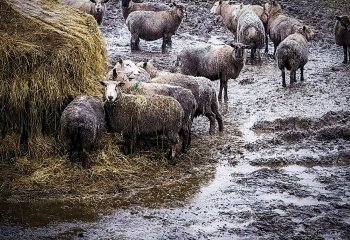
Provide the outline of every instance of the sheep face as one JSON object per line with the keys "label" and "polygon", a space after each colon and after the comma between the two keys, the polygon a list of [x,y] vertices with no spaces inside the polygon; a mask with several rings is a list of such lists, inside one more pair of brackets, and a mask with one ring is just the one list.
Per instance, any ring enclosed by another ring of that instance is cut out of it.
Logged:
{"label": "sheep face", "polygon": [[95,9],[96,13],[102,13],[105,9],[105,3],[109,1],[110,0],[90,0],[91,2],[95,4]]}
{"label": "sheep face", "polygon": [[130,0],[122,0],[122,7],[125,8],[129,7]]}
{"label": "sheep face", "polygon": [[235,44],[231,44],[231,46],[234,50],[232,54],[233,54],[233,58],[237,61],[239,62],[244,61],[245,55],[245,49],[249,48],[249,47],[243,44],[239,43],[233,43]]}
{"label": "sheep face", "polygon": [[221,7],[222,1],[219,1],[215,2],[212,8],[211,7],[210,13],[216,14],[220,15],[221,13]]}
{"label": "sheep face", "polygon": [[184,17],[185,7],[181,5],[176,5],[178,4],[173,3],[172,9],[175,9],[175,13],[178,17],[182,19]]}
{"label": "sheep face", "polygon": [[133,61],[129,60],[120,60],[119,63],[121,66],[121,72],[125,73],[130,79],[136,78],[140,73],[139,69],[135,64]]}
{"label": "sheep face", "polygon": [[336,16],[337,21],[338,20],[342,27],[347,28],[345,29],[350,29],[350,18],[347,16]]}
{"label": "sheep face", "polygon": [[313,30],[309,27],[308,26],[304,26],[300,28],[295,32],[297,32],[301,34],[305,37],[307,41],[311,41],[314,38],[315,34]]}
{"label": "sheep face", "polygon": [[281,5],[276,1],[271,1],[269,2],[264,5],[265,11],[265,12],[268,16],[272,16],[278,13],[281,13],[282,11]]}
{"label": "sheep face", "polygon": [[126,75],[121,73],[117,74],[119,73],[115,70],[117,69],[113,69],[113,73],[112,80],[106,81],[100,81],[101,84],[105,87],[105,91],[104,95],[105,99],[109,102],[113,102],[120,98],[121,96],[121,92],[122,88],[124,88],[130,85],[130,83]]}

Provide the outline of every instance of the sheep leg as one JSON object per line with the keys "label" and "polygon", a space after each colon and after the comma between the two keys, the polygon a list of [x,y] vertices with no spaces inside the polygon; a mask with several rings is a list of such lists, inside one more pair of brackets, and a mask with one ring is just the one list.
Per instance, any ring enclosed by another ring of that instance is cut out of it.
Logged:
{"label": "sheep leg", "polygon": [[274,43],[274,54],[273,54],[275,57],[277,48],[277,43]]}
{"label": "sheep leg", "polygon": [[89,158],[88,153],[85,148],[83,148],[82,153],[82,158],[81,156],[82,160],[82,164],[83,168],[87,168],[91,167],[89,165]]}
{"label": "sheep leg", "polygon": [[265,33],[265,53],[268,53],[268,35],[269,34]]}
{"label": "sheep leg", "polygon": [[293,85],[294,82],[296,82],[296,70],[294,70],[292,69],[290,73],[290,85]]}
{"label": "sheep leg", "polygon": [[255,56],[256,48],[252,48],[251,50],[250,63],[253,64]]}
{"label": "sheep leg", "polygon": [[140,50],[139,47],[139,42],[140,42],[139,38],[137,34],[132,34],[131,39],[131,48],[132,52],[133,50],[137,51]]}
{"label": "sheep leg", "polygon": [[343,47],[344,55],[344,59],[343,63],[347,63],[347,57],[348,59],[347,50],[347,46],[344,45]]}
{"label": "sheep leg", "polygon": [[176,155],[176,151],[178,142],[178,134],[169,134],[168,132],[168,138],[170,146],[169,152],[168,155],[169,163],[173,165],[175,164],[175,163],[174,159]]}
{"label": "sheep leg", "polygon": [[206,112],[206,117],[209,119],[210,123],[209,133],[210,135],[214,134],[215,130],[215,114],[212,112],[208,112],[207,114]]}
{"label": "sheep leg", "polygon": [[212,106],[211,104],[211,109],[212,111],[215,115],[216,119],[218,123],[220,133],[222,130],[223,132],[223,122],[222,117],[219,111],[218,105],[216,101],[213,101]]}
{"label": "sheep leg", "polygon": [[189,131],[187,127],[185,127],[181,130],[180,134],[182,138],[182,146],[181,151],[184,153],[188,152],[187,151],[188,144],[189,138]]}
{"label": "sheep leg", "polygon": [[224,82],[224,94],[225,92],[224,99],[226,103],[228,100],[228,81],[227,78]]}
{"label": "sheep leg", "polygon": [[304,81],[304,66],[302,66],[301,69],[300,81]]}
{"label": "sheep leg", "polygon": [[223,84],[223,80],[220,79],[220,83],[219,92],[218,98],[221,102],[222,98],[222,93],[224,85]]}
{"label": "sheep leg", "polygon": [[286,87],[285,74],[285,68],[283,68],[282,70],[281,68],[282,76],[282,86],[285,87]]}

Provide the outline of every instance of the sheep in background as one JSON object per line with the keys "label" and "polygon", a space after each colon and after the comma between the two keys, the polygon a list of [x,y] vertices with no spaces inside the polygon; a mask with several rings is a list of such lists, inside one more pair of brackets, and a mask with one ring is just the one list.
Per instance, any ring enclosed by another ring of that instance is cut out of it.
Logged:
{"label": "sheep in background", "polygon": [[[216,1],[210,11],[212,13],[222,16],[225,24],[228,29],[233,33],[236,38],[237,35],[238,13],[239,13],[241,6],[241,4],[235,4],[228,1]],[[267,34],[267,24],[268,18],[267,13],[263,7],[259,5],[252,5],[248,4],[250,5],[242,5],[246,8],[249,8],[259,17],[262,22],[264,26],[265,32],[265,52],[268,52],[268,38],[266,34]]]}
{"label": "sheep in background", "polygon": [[122,134],[125,140],[127,145],[124,151],[127,154],[134,151],[136,141],[139,135],[147,136],[160,133],[166,135],[169,142],[169,152],[168,157],[172,164],[173,163],[177,147],[179,134],[181,134],[182,121],[184,117],[184,113],[180,103],[171,97],[158,95],[151,96],[126,94],[122,93],[120,88],[124,85],[124,81],[101,81],[101,83],[105,88],[105,93],[104,93],[106,100],[105,105],[106,119],[111,131]]}
{"label": "sheep in background", "polygon": [[238,14],[237,35],[237,41],[250,47],[251,49],[251,57],[250,61],[253,63],[255,56],[256,49],[258,51],[258,57],[261,62],[260,48],[261,50],[265,45],[265,31],[263,23],[260,19],[250,7],[244,7],[241,4],[240,10]]}
{"label": "sheep in background", "polygon": [[234,44],[222,46],[209,45],[206,47],[189,48],[182,51],[178,56],[178,62],[180,66],[182,74],[197,76],[202,76],[210,79],[211,80],[220,80],[219,100],[222,100],[222,92],[224,88],[224,97],[225,101],[228,101],[227,87],[229,79],[235,79],[239,76],[240,72],[244,65],[245,61],[245,49],[248,47],[240,43],[234,43]]}
{"label": "sheep in background", "polygon": [[137,65],[146,69],[146,71],[150,73],[151,77],[151,82],[159,83],[168,84],[179,86],[189,89],[195,97],[197,104],[197,108],[195,112],[195,117],[202,115],[207,117],[210,122],[209,134],[214,134],[215,130],[215,119],[218,121],[219,131],[223,131],[223,124],[222,117],[219,111],[218,100],[217,102],[216,92],[210,80],[206,78],[202,77],[195,77],[181,74],[177,74],[158,70],[153,64],[152,61],[138,63]]}
{"label": "sheep in background", "polygon": [[349,51],[349,62],[350,60],[350,17],[348,16],[337,16],[336,18],[337,20],[334,28],[335,36],[335,41],[337,45],[342,46],[343,46],[344,56],[344,58],[343,63],[347,63],[348,55],[347,55]]}
{"label": "sheep in background", "polygon": [[276,1],[272,1],[265,4],[265,8],[268,14],[268,25],[267,30],[271,40],[274,45],[274,55],[276,52],[277,46],[287,37],[291,34],[295,33],[300,28],[305,26],[312,36],[311,40],[314,36],[313,30],[310,27],[306,26],[300,21],[294,18],[289,17],[282,14],[282,9],[280,4]]}
{"label": "sheep in background", "polygon": [[170,9],[170,7],[168,5],[160,3],[147,2],[143,3],[144,2],[138,3],[134,2],[131,0],[122,0],[121,3],[122,9],[122,13],[125,20],[126,20],[130,13],[136,11],[165,11]]}
{"label": "sheep in background", "polygon": [[113,70],[116,70],[117,72],[121,72],[127,75],[128,78],[133,81],[142,82],[148,82],[150,81],[150,77],[149,73],[142,68],[137,66],[136,65],[133,61],[129,60],[125,60],[119,59],[118,61],[113,68],[113,69],[108,72],[106,76],[106,80],[111,80],[113,77]]}
{"label": "sheep in background", "polygon": [[60,121],[60,135],[62,142],[64,142],[68,148],[69,156],[70,161],[74,161],[76,152],[83,162],[83,167],[89,167],[88,152],[93,148],[105,129],[105,115],[103,106],[101,101],[94,97],[84,96],[79,96],[72,101],[63,111]]}
{"label": "sheep in background", "polygon": [[286,88],[285,75],[285,67],[290,71],[290,84],[292,85],[296,80],[296,70],[300,68],[301,72],[300,81],[304,81],[304,66],[308,60],[308,42],[312,37],[308,31],[308,30],[305,26],[298,29],[296,33],[290,35],[281,42],[277,48],[276,53],[276,58],[279,69],[282,71],[282,86]]}
{"label": "sheep in background", "polygon": [[182,144],[182,152],[186,152],[190,144],[191,140],[191,129],[192,123],[197,107],[197,103],[195,98],[191,91],[185,88],[179,86],[175,86],[166,84],[152,83],[147,83],[132,81],[123,73],[119,72],[113,68],[111,81],[117,81],[118,79],[125,84],[120,88],[123,93],[131,94],[148,95],[158,95],[169,96],[175,98],[181,105],[184,111],[184,116],[182,130],[184,138]]}
{"label": "sheep in background", "polygon": [[181,5],[177,5],[174,3],[170,10],[154,12],[155,11],[137,11],[130,13],[126,21],[126,24],[131,34],[131,50],[140,50],[139,47],[140,38],[149,41],[153,41],[161,38],[163,39],[162,48],[162,53],[165,53],[166,45],[171,46],[172,42],[171,37],[175,34],[184,16],[184,7]]}
{"label": "sheep in background", "polygon": [[62,3],[69,5],[79,10],[87,13],[93,16],[96,20],[99,26],[100,25],[101,25],[106,8],[105,3],[109,1],[110,0],[61,0]]}

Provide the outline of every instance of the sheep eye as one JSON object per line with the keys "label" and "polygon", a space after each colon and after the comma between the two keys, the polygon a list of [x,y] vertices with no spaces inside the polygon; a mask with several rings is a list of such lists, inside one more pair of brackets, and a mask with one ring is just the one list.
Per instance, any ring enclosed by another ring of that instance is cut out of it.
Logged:
{"label": "sheep eye", "polygon": [[121,87],[125,85],[125,84],[126,83],[123,82],[119,83],[119,87],[120,85]]}

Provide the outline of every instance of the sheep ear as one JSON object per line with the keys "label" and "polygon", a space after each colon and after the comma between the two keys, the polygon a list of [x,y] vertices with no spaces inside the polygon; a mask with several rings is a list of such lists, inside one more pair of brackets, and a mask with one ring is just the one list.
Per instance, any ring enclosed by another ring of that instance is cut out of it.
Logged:
{"label": "sheep ear", "polygon": [[146,60],[143,64],[143,68],[146,68],[148,63]]}
{"label": "sheep ear", "polygon": [[103,3],[106,3],[110,0],[104,0]]}
{"label": "sheep ear", "polygon": [[173,2],[172,1],[171,6],[176,6],[176,4],[177,3]]}
{"label": "sheep ear", "polygon": [[96,1],[94,0],[89,0],[93,3],[96,3]]}
{"label": "sheep ear", "polygon": [[341,21],[341,17],[340,16],[336,16],[336,19],[339,21]]}
{"label": "sheep ear", "polygon": [[121,64],[123,63],[123,60],[121,58],[117,61]]}
{"label": "sheep ear", "polygon": [[108,84],[104,81],[99,81],[101,85],[106,87],[107,85]]}
{"label": "sheep ear", "polygon": [[219,5],[223,4],[222,3],[222,1],[219,1]]}
{"label": "sheep ear", "polygon": [[305,25],[304,25],[302,29],[303,29],[304,33],[307,29]]}
{"label": "sheep ear", "polygon": [[114,67],[113,72],[113,79],[116,79],[118,75],[117,72],[117,71]]}

